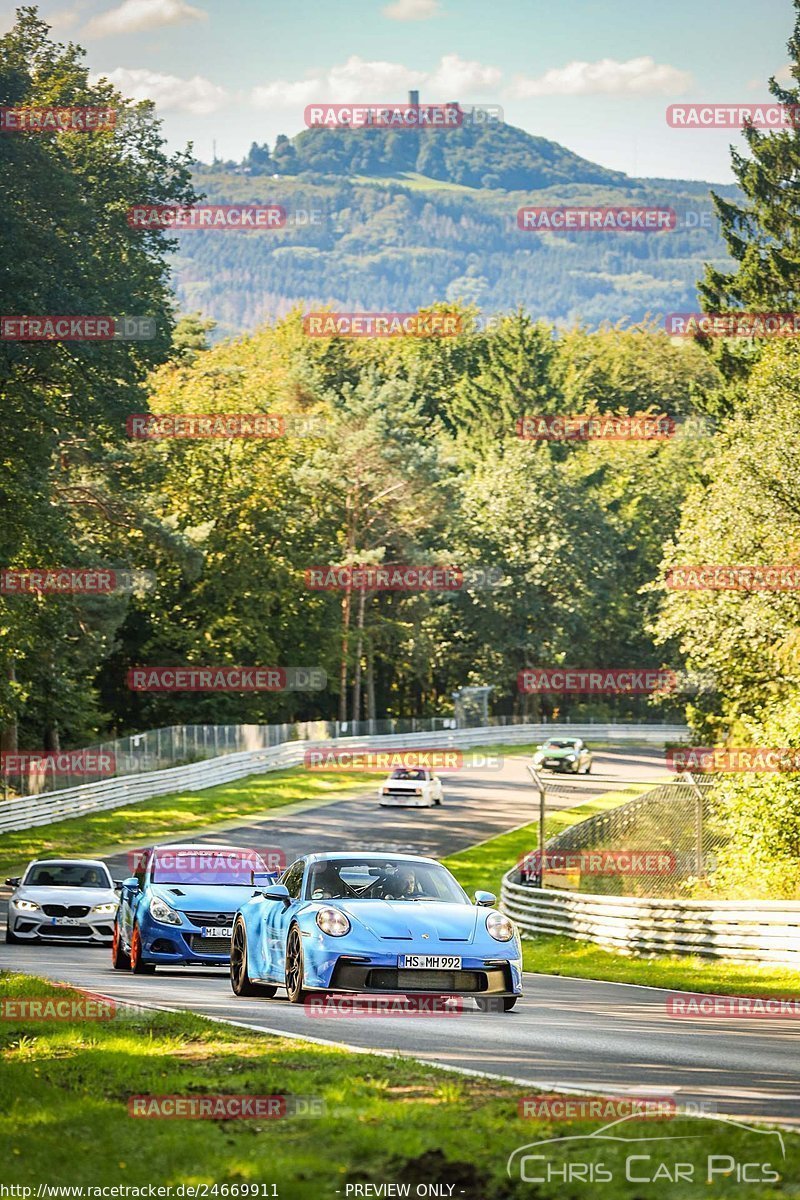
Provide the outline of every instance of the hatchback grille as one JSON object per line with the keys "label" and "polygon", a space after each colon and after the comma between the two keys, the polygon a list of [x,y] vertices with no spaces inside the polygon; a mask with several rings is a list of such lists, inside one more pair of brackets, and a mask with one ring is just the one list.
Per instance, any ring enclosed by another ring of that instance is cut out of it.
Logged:
{"label": "hatchback grille", "polygon": [[191,948],[194,953],[202,955],[203,954],[217,956],[229,956],[230,952],[231,942],[229,938],[225,937],[203,937],[196,935],[189,935],[188,940]]}
{"label": "hatchback grille", "polygon": [[235,912],[209,911],[186,911],[185,915],[191,923],[201,927],[206,926],[232,926],[235,916]]}
{"label": "hatchback grille", "polygon": [[79,905],[72,905],[68,906],[56,904],[46,904],[41,907],[45,914],[52,917],[65,916],[73,918],[81,918],[86,916],[90,911],[89,906]]}

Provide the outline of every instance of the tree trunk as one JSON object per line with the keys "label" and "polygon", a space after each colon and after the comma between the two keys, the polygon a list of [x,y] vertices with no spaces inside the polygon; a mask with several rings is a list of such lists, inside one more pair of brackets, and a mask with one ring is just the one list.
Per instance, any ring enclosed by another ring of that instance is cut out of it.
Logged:
{"label": "tree trunk", "polygon": [[351,596],[349,586],[345,591],[342,601],[342,639],[340,673],[339,722],[346,722],[347,718],[348,655],[349,647],[349,635],[351,604]]}
{"label": "tree trunk", "polygon": [[373,730],[373,724],[376,719],[376,703],[374,673],[373,648],[370,643],[367,648],[367,663],[366,678],[367,718],[370,723],[370,734]]}
{"label": "tree trunk", "polygon": [[366,599],[366,589],[362,587],[359,597],[357,623],[357,638],[354,668],[354,676],[352,717],[355,722],[360,721],[361,697],[362,661],[364,639],[363,635]]}
{"label": "tree trunk", "polygon": [[[12,752],[17,752],[18,748],[18,724],[16,714],[7,725],[0,729],[0,750]],[[15,664],[13,658],[8,665],[7,672],[7,679],[11,684],[16,683]]]}

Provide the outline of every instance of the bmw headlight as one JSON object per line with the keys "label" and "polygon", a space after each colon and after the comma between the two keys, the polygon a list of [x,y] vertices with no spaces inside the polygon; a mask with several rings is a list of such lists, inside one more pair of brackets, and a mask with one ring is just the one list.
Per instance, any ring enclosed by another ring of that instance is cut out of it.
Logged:
{"label": "bmw headlight", "polygon": [[348,917],[339,910],[331,907],[324,907],[318,910],[316,917],[316,923],[323,932],[332,936],[342,936],[348,933],[351,927]]}
{"label": "bmw headlight", "polygon": [[150,906],[150,914],[157,921],[174,925],[181,925],[181,918],[179,914],[158,897],[154,897],[151,901]]}
{"label": "bmw headlight", "polygon": [[503,914],[497,911],[492,911],[487,915],[486,923],[487,932],[496,940],[504,942],[510,941],[514,937],[515,931],[514,926],[510,919]]}
{"label": "bmw headlight", "polygon": [[108,903],[103,903],[93,906],[91,911],[94,913],[103,914],[109,914],[115,912],[118,906],[118,902],[106,902]]}
{"label": "bmw headlight", "polygon": [[24,899],[20,899],[13,902],[15,907],[23,911],[39,911],[40,907],[37,903]]}

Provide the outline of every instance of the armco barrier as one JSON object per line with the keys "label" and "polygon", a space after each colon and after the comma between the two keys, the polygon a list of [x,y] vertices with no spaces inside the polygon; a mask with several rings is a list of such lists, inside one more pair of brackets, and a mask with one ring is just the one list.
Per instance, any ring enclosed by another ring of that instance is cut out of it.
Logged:
{"label": "armco barrier", "polygon": [[302,764],[307,749],[318,747],[385,749],[403,747],[454,748],[496,744],[522,744],[536,741],[548,736],[570,736],[607,741],[643,740],[657,744],[686,738],[688,731],[685,726],[630,724],[611,725],[531,724],[523,725],[476,727],[435,732],[318,740],[294,740],[266,749],[230,754],[168,769],[100,780],[57,791],[0,802],[0,833],[40,826],[94,812],[116,808],[177,791],[197,791],[253,774],[260,774]]}
{"label": "armco barrier", "polygon": [[693,954],[736,961],[778,964],[800,969],[800,902],[786,901],[686,900],[607,896],[552,890],[522,885],[513,879],[517,869],[508,872],[502,882],[501,909],[516,922],[523,935],[554,934],[593,942],[620,952],[641,954],[654,953]]}

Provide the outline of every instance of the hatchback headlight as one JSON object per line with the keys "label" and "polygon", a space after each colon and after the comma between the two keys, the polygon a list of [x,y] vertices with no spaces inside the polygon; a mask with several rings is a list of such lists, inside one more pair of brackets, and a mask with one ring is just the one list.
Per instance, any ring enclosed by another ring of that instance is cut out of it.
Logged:
{"label": "hatchback headlight", "polygon": [[175,925],[181,925],[181,918],[179,914],[158,897],[154,897],[150,903],[150,912],[152,917],[159,922]]}
{"label": "hatchback headlight", "polygon": [[515,931],[514,926],[510,919],[503,914],[497,911],[492,911],[487,915],[486,922],[487,932],[496,940],[505,942],[510,940],[514,937]]}
{"label": "hatchback headlight", "polygon": [[348,933],[351,927],[348,917],[339,910],[331,907],[323,907],[317,912],[316,923],[323,932],[332,936],[342,936]]}
{"label": "hatchback headlight", "polygon": [[93,906],[92,911],[93,913],[104,914],[109,914],[115,912],[118,906],[118,902],[108,902]]}
{"label": "hatchback headlight", "polygon": [[37,903],[24,899],[20,899],[13,902],[16,908],[25,911],[39,911],[40,907]]}

